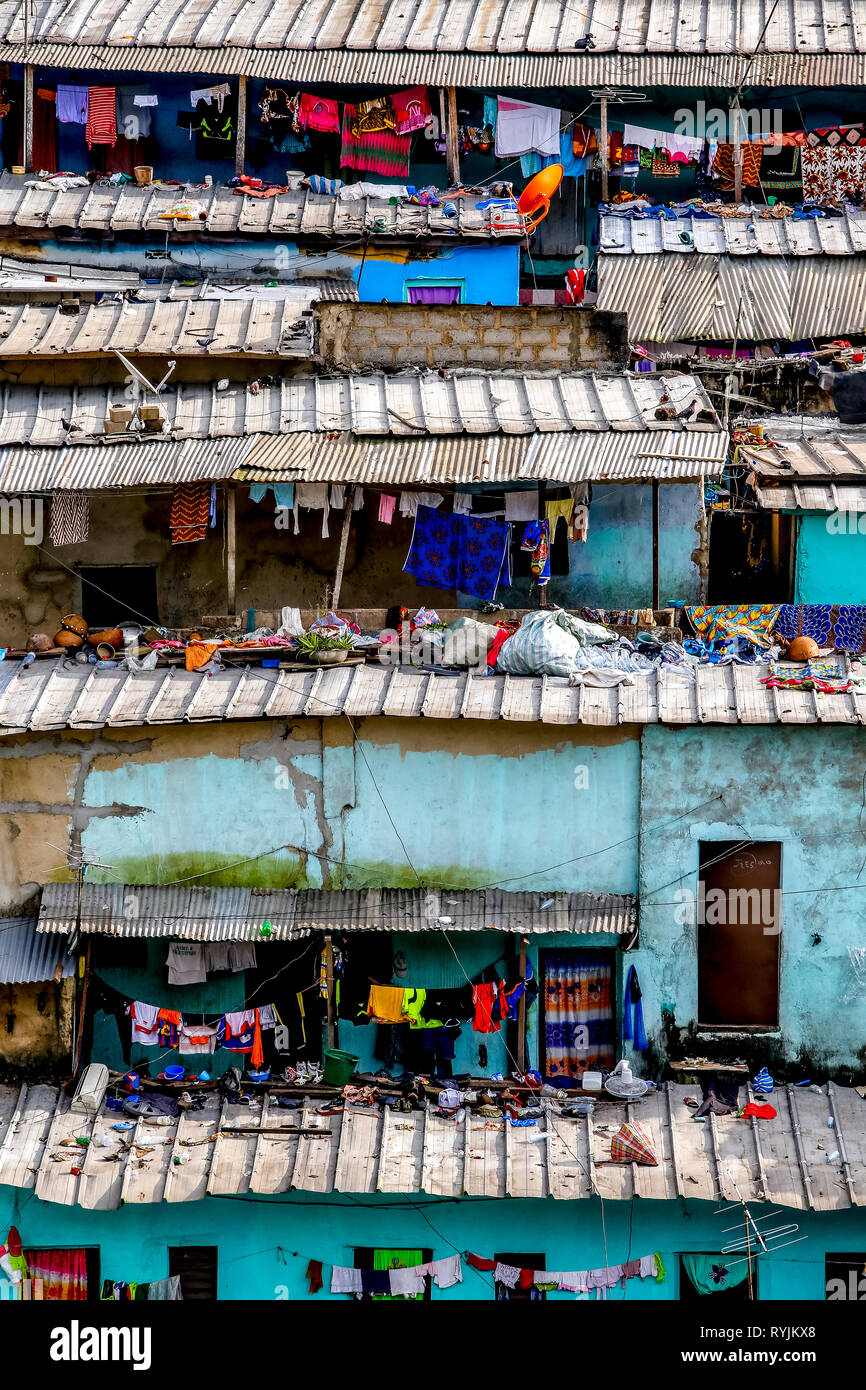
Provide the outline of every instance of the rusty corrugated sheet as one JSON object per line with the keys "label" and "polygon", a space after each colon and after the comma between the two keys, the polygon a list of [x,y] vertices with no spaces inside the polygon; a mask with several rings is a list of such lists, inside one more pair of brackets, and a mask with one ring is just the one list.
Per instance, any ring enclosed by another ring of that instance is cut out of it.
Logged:
{"label": "rusty corrugated sheet", "polygon": [[69,978],[74,972],[75,956],[67,956],[67,941],[47,938],[37,931],[37,920],[31,917],[10,919],[0,918],[0,983],[8,984],[49,982],[54,978],[57,966],[61,966],[62,978]]}
{"label": "rusty corrugated sheet", "polygon": [[[316,931],[464,931],[553,932],[629,934],[637,925],[637,900],[629,895],[579,893],[563,894],[449,890],[269,890],[85,883],[82,898],[81,931],[123,937],[177,937],[200,941],[298,939]],[[77,884],[65,883],[44,885],[37,933],[66,934],[75,929],[77,918]],[[270,937],[261,936],[265,922],[270,925]]]}

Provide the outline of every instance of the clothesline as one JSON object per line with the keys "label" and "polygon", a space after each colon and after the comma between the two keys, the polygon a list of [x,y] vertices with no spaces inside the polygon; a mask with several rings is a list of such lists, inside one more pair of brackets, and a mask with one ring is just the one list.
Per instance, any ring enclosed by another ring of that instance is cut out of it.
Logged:
{"label": "clothesline", "polygon": [[540,1290],[571,1292],[587,1295],[594,1289],[597,1299],[606,1299],[608,1290],[621,1283],[624,1289],[627,1280],[636,1277],[643,1279],[651,1277],[661,1283],[667,1275],[659,1252],[616,1265],[587,1270],[557,1271],[540,1270],[513,1266],[469,1252],[465,1252],[466,1263],[480,1272],[492,1272],[495,1282],[511,1289],[529,1290],[534,1287]]}

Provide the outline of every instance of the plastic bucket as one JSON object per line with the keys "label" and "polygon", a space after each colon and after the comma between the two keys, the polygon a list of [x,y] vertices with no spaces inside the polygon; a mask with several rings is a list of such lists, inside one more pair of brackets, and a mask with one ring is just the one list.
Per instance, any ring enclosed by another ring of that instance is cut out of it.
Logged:
{"label": "plastic bucket", "polygon": [[324,1081],[329,1085],[336,1086],[342,1086],[348,1083],[359,1062],[359,1057],[340,1050],[326,1049],[323,1056]]}

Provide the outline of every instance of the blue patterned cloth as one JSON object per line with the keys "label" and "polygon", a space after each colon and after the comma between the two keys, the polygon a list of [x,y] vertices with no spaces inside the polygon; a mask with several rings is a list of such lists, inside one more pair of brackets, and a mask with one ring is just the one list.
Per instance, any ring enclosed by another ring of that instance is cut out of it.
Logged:
{"label": "blue patterned cloth", "polygon": [[510,583],[509,523],[462,514],[444,513],[419,505],[410,550],[403,569],[415,576],[417,583],[449,590],[457,590],[485,599],[493,599],[499,582]]}
{"label": "blue patterned cloth", "polygon": [[866,651],[866,605],[791,605],[781,605],[774,634],[789,641],[800,635],[810,637],[821,647],[833,647],[837,650],[859,653]]}

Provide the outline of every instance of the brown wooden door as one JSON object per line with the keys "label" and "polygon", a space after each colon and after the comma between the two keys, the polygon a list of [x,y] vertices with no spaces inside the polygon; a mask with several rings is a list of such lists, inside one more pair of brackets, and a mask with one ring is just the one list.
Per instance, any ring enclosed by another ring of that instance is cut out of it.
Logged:
{"label": "brown wooden door", "polygon": [[700,1024],[736,1026],[774,1026],[778,1021],[778,990],[781,912],[780,906],[781,846],[778,842],[715,842],[702,844],[700,851],[698,929],[698,1017]]}

